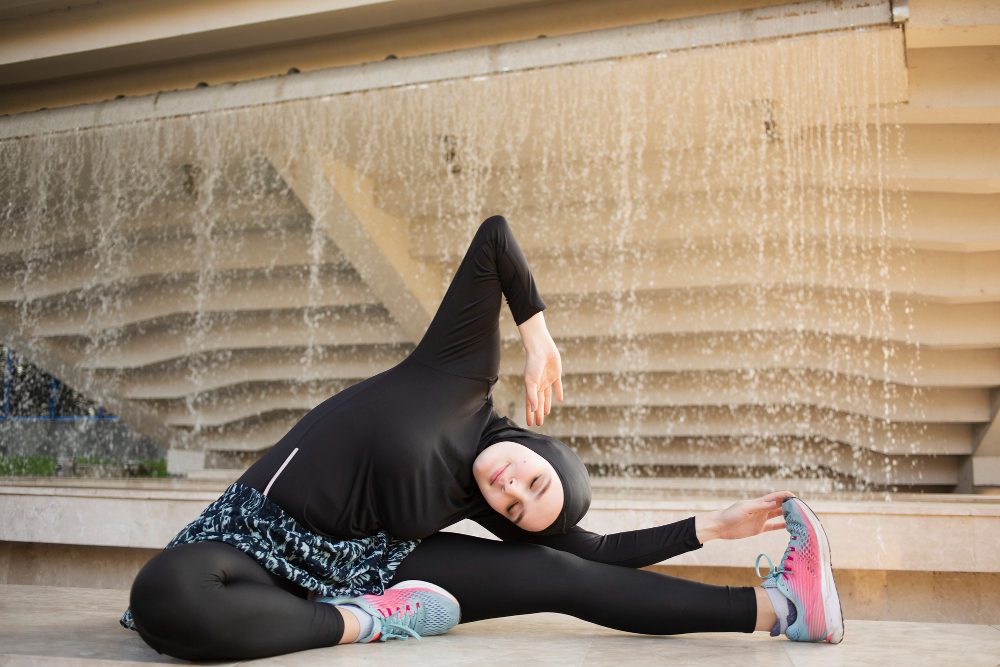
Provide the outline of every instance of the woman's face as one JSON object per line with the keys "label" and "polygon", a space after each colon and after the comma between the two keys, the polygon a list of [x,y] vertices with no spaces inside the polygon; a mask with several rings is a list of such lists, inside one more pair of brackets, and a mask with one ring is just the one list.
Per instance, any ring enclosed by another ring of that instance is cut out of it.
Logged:
{"label": "woman's face", "polygon": [[557,518],[563,507],[564,494],[561,482],[553,467],[544,458],[520,444],[504,440],[489,446],[478,455],[473,464],[473,473],[482,495],[493,509],[523,529],[534,532],[544,530]]}

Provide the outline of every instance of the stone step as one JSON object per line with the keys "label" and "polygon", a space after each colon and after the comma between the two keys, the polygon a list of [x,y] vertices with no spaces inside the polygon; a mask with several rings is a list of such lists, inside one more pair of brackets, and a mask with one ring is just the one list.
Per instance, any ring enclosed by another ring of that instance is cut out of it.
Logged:
{"label": "stone step", "polygon": [[[836,566],[849,569],[932,572],[1000,572],[1000,497],[926,494],[843,494],[812,492],[802,495],[824,523],[833,547]],[[48,481],[38,479],[21,482],[5,481],[0,486],[0,541],[156,549],[162,547],[224,489],[225,481],[187,483],[170,479],[159,485],[148,480],[138,484],[125,480]],[[668,523],[724,507],[733,501],[755,495],[720,489],[710,494],[650,488],[645,497],[628,497],[599,487],[582,526],[599,533],[611,533]],[[670,560],[671,565],[749,568],[757,553],[767,552],[777,559],[786,547],[787,536],[777,530],[735,543],[723,540],[710,542],[701,549]],[[485,530],[466,519],[448,530],[487,537]]]}

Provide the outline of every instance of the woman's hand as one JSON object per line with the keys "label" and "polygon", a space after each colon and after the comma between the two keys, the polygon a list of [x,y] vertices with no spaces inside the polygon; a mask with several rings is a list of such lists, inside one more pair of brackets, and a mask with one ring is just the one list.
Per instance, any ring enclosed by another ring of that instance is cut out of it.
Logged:
{"label": "woman's hand", "polygon": [[527,354],[524,374],[526,423],[530,426],[543,424],[544,416],[550,414],[553,394],[557,400],[563,400],[563,390],[561,382],[561,356],[545,324],[543,314],[539,312],[524,322],[518,328]]}
{"label": "woman's hand", "polygon": [[698,539],[702,544],[711,539],[737,539],[749,537],[772,530],[784,529],[786,524],[783,518],[776,521],[768,521],[782,516],[781,504],[785,499],[795,495],[789,491],[781,491],[768,494],[759,498],[737,502],[722,510],[694,517]]}

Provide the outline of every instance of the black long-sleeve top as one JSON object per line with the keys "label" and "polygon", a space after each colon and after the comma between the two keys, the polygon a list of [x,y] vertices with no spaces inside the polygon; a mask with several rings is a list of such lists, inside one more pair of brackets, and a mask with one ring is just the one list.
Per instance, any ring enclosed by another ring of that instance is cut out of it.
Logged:
{"label": "black long-sleeve top", "polygon": [[475,520],[502,539],[537,543],[597,561],[639,568],[700,547],[691,518],[663,526],[602,536],[573,526],[566,534],[540,536],[520,529],[486,505],[473,476],[472,463],[481,450],[497,441],[545,437],[517,427],[494,411],[490,393],[498,377],[500,354],[499,310],[503,294],[518,325],[545,308],[524,257],[504,218],[495,215],[480,226],[429,328],[415,350],[398,365],[332,396],[305,415],[270,451],[246,471],[238,481],[262,491],[310,531],[334,537],[360,537],[384,530],[398,538],[425,538],[467,517]]}

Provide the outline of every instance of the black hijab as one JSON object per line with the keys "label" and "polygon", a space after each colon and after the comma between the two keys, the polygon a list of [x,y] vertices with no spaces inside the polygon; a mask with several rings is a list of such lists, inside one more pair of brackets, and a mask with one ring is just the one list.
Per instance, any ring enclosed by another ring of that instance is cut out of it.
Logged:
{"label": "black hijab", "polygon": [[573,450],[557,439],[521,428],[506,418],[501,418],[488,428],[480,445],[479,452],[492,444],[503,441],[511,441],[522,445],[534,452],[550,463],[556,472],[562,484],[564,497],[562,510],[551,525],[540,531],[529,531],[537,535],[563,534],[581,520],[588,510],[591,502],[591,488],[589,474],[583,462]]}

